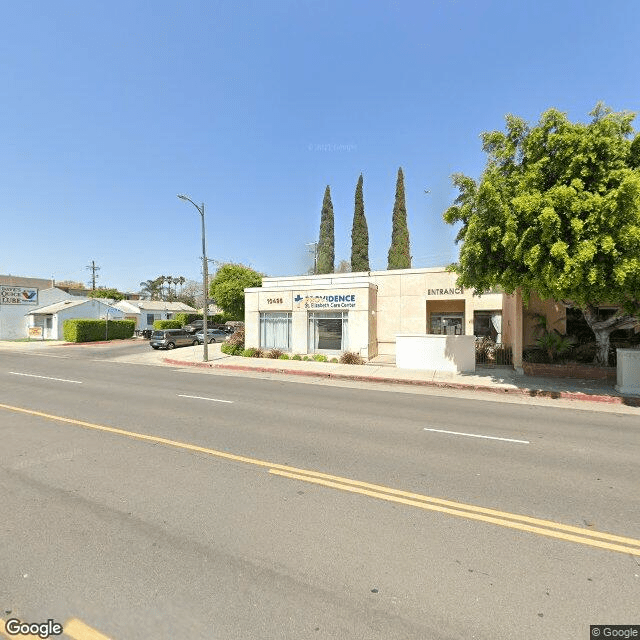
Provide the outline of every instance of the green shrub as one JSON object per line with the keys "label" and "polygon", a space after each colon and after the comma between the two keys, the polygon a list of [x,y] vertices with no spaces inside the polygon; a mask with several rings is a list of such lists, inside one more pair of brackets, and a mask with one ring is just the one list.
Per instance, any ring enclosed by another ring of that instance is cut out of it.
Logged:
{"label": "green shrub", "polygon": [[302,360],[305,361],[309,361],[310,359],[310,357],[306,355],[302,357]]}
{"label": "green shrub", "polygon": [[[174,319],[180,323],[179,329],[180,328],[196,320],[203,320],[203,314],[182,312],[175,314]],[[224,324],[228,320],[233,319],[223,314],[217,314],[207,317],[208,324]]]}
{"label": "green shrub", "polygon": [[365,363],[364,359],[360,355],[353,352],[346,351],[340,356],[339,363],[344,364],[361,365]]}
{"label": "green shrub", "polygon": [[255,352],[256,352],[256,348],[252,347],[249,348],[245,349],[244,349],[241,354],[244,357],[253,357]]}
{"label": "green shrub", "polygon": [[331,358],[330,362],[333,363],[337,363],[339,362],[337,358],[333,357],[335,358]]}
{"label": "green shrub", "polygon": [[180,323],[180,328],[191,322],[191,318],[197,318],[197,314],[192,314],[184,312],[180,313],[175,313],[174,319]]}
{"label": "green shrub", "polygon": [[265,351],[264,357],[274,359],[278,359],[284,352],[280,349],[276,348],[274,348],[270,350],[266,352]]}
{"label": "green shrub", "polygon": [[278,359],[283,360],[289,360],[290,358],[288,354],[284,353],[282,353],[278,358]]}
{"label": "green shrub", "polygon": [[108,320],[108,330],[107,329],[105,320],[93,319],[70,319],[63,322],[63,336],[65,341],[70,342],[80,342],[103,341],[106,335],[109,340],[114,339],[127,339],[133,336],[135,329],[135,320]]}
{"label": "green shrub", "polygon": [[298,361],[302,360],[302,357],[298,354],[294,354],[291,359],[293,360],[297,360]]}
{"label": "green shrub", "polygon": [[174,319],[170,320],[154,320],[153,325],[154,330],[171,329],[178,329],[182,327],[179,320]]}
{"label": "green shrub", "polygon": [[327,356],[326,356],[322,354],[314,354],[312,358],[313,358],[314,361],[319,362],[327,362],[328,360]]}
{"label": "green shrub", "polygon": [[242,355],[243,349],[241,345],[236,345],[226,342],[221,345],[221,352],[230,355]]}
{"label": "green shrub", "polygon": [[245,339],[245,334],[244,329],[240,329],[233,334],[228,338],[227,343],[234,345],[240,346],[242,351],[244,349]]}

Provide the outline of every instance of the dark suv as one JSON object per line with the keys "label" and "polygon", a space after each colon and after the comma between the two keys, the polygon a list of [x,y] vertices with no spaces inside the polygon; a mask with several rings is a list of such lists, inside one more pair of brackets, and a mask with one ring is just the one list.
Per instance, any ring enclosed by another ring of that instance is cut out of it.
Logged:
{"label": "dark suv", "polygon": [[194,345],[198,344],[198,339],[183,329],[165,329],[163,330],[154,330],[151,336],[150,345],[153,349],[157,349],[161,348],[170,349],[181,346]]}

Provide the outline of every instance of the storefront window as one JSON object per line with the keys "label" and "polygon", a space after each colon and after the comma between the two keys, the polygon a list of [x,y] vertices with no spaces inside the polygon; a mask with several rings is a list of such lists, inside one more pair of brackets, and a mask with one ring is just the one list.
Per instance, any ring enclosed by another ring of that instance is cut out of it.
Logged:
{"label": "storefront window", "polygon": [[486,337],[498,344],[502,342],[502,315],[501,311],[474,311],[474,335],[477,337]]}
{"label": "storefront window", "polygon": [[328,313],[330,312],[310,312],[308,321],[309,325],[309,351],[313,352],[325,350],[330,351],[343,351],[348,349],[348,312]]}
{"label": "storefront window", "polygon": [[260,313],[260,348],[275,348],[287,351],[291,351],[291,336],[292,314],[285,312]]}
{"label": "storefront window", "polygon": [[464,317],[462,313],[430,313],[430,333],[438,335],[464,335]]}

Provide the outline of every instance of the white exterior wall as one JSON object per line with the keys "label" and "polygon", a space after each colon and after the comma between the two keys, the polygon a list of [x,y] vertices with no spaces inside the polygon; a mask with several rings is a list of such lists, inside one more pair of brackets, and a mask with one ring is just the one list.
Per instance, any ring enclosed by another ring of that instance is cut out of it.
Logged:
{"label": "white exterior wall", "polygon": [[29,313],[35,310],[39,307],[42,307],[71,298],[77,299],[61,289],[52,288],[38,290],[38,303],[34,305],[0,305],[0,339],[5,340],[20,339],[28,337],[28,326],[34,326],[30,320]]}
{"label": "white exterior wall", "polygon": [[[326,281],[313,281],[311,286],[307,283],[284,290],[280,287],[267,287],[247,289],[245,293],[245,344],[247,348],[260,346],[259,325],[260,312],[292,312],[292,337],[291,352],[301,354],[312,353],[308,344],[308,315],[309,311],[320,312],[348,312],[348,337],[347,350],[358,353],[366,358],[375,355],[375,345],[371,348],[371,324],[376,320],[370,321],[372,300],[375,303],[375,288],[365,281],[354,284],[341,282],[336,284]],[[354,296],[354,303],[323,303],[309,302],[308,298],[319,298],[323,296]]]}
{"label": "white exterior wall", "polygon": [[398,334],[397,339],[396,366],[400,368],[453,372],[457,373],[466,372],[475,372],[475,337],[471,335],[448,335]]}
{"label": "white exterior wall", "polygon": [[120,320],[124,318],[124,313],[120,310],[114,307],[108,306],[95,300],[90,300],[85,304],[62,310],[53,315],[53,331],[54,339],[64,340],[63,330],[64,328],[64,321],[70,319],[78,319],[82,318],[91,319],[105,319],[107,308],[109,309],[109,320]]}

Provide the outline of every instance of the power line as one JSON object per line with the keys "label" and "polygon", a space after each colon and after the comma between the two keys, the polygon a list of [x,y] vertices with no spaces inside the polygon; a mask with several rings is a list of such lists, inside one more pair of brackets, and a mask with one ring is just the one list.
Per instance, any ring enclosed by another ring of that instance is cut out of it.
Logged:
{"label": "power line", "polygon": [[91,283],[90,282],[93,291],[94,290],[95,292],[96,286],[96,280],[99,276],[96,272],[100,270],[100,267],[96,266],[94,260],[92,260],[91,264],[86,266],[86,269],[91,271],[92,272]]}

